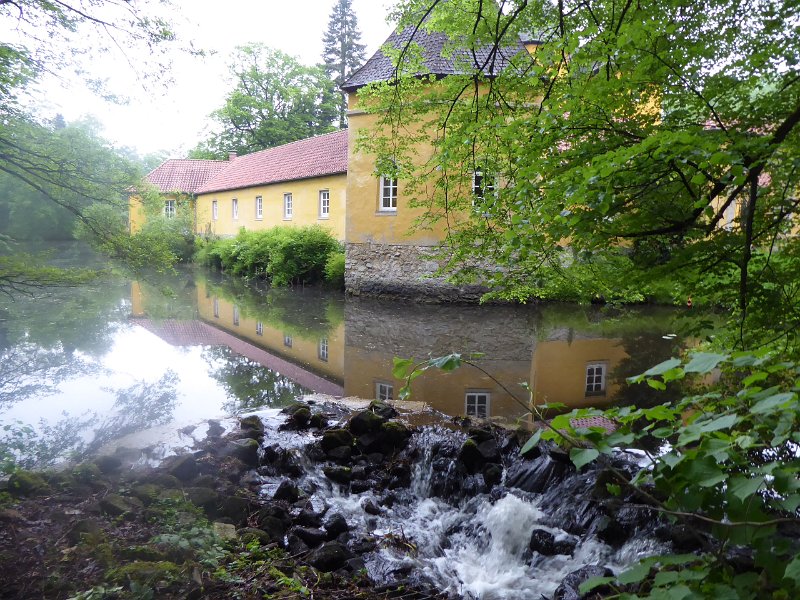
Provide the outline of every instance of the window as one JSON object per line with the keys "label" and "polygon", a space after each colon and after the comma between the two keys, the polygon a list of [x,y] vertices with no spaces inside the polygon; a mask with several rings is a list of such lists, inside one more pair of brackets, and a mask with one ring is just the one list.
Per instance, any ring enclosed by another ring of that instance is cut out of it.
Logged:
{"label": "window", "polygon": [[164,208],[164,216],[169,219],[175,218],[176,212],[176,201],[173,199],[169,199],[165,201]]}
{"label": "window", "polygon": [[323,361],[328,362],[328,338],[323,338],[319,340],[318,349],[318,358]]}
{"label": "window", "polygon": [[256,334],[259,336],[263,336],[263,323],[259,320],[256,324]]}
{"label": "window", "polygon": [[212,220],[218,220],[219,213],[218,208],[218,200],[213,200],[212,203]]}
{"label": "window", "polygon": [[235,220],[239,219],[238,218],[238,199],[233,198],[235,199],[232,199],[232,218]]}
{"label": "window", "polygon": [[467,391],[465,397],[465,415],[480,418],[487,418],[490,413],[490,393],[485,391]]}
{"label": "window", "polygon": [[259,220],[263,219],[263,200],[262,196],[256,196],[255,201],[255,218]]}
{"label": "window", "polygon": [[473,204],[480,200],[484,200],[493,196],[495,192],[495,179],[493,175],[485,170],[482,166],[476,166],[475,170],[472,177],[472,184]]}
{"label": "window", "polygon": [[283,342],[284,346],[288,348],[292,348],[293,344],[293,338],[292,336],[288,334],[284,334],[284,337]]}
{"label": "window", "polygon": [[319,193],[319,218],[328,218],[330,213],[330,194],[329,190],[321,190]]}
{"label": "window", "polygon": [[376,382],[375,387],[375,399],[383,401],[393,400],[393,385],[391,384],[380,382]]}
{"label": "window", "polygon": [[220,314],[219,306],[219,302],[218,298],[215,297],[213,300],[213,314],[215,318],[219,318]]}
{"label": "window", "polygon": [[234,306],[233,309],[233,325],[235,326],[239,326],[240,316],[239,310],[238,306]]}
{"label": "window", "polygon": [[293,214],[293,199],[291,193],[284,193],[284,219],[291,219]]}
{"label": "window", "polygon": [[398,194],[397,179],[383,174],[380,178],[380,201],[379,210],[396,212],[397,208],[397,198]]}
{"label": "window", "polygon": [[601,395],[605,395],[605,381],[606,367],[605,363],[591,363],[586,366],[585,392],[587,396]]}

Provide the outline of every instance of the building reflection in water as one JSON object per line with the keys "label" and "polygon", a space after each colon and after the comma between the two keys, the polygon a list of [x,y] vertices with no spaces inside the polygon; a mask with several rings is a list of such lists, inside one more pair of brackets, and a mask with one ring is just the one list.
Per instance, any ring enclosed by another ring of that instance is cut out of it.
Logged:
{"label": "building reflection in water", "polygon": [[522,383],[528,383],[536,403],[562,403],[570,407],[605,406],[615,401],[635,402],[637,392],[624,384],[625,377],[636,374],[676,353],[678,341],[667,335],[676,312],[662,309],[618,310],[594,307],[556,306],[436,306],[344,298],[339,294],[310,289],[255,290],[234,282],[199,279],[194,287],[197,319],[177,322],[148,319],[148,295],[139,284],[132,285],[132,311],[141,324],[175,345],[223,345],[280,374],[308,391],[347,397],[395,399],[403,383],[392,376],[393,357],[424,359],[451,353],[481,353],[475,368],[468,365],[449,373],[430,370],[412,384],[412,400],[447,414],[515,420],[526,415],[529,393]]}

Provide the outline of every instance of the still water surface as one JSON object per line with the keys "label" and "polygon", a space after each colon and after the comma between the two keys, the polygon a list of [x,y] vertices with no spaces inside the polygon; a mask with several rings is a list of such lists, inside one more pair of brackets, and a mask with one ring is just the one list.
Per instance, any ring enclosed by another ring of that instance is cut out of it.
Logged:
{"label": "still water surface", "polygon": [[[267,407],[279,407],[309,393],[362,398],[396,398],[402,383],[391,376],[394,356],[423,359],[455,352],[484,354],[476,363],[447,374],[429,371],[413,383],[412,408],[506,420],[525,419],[528,392],[520,383],[528,383],[537,402],[559,402],[576,407],[645,401],[651,393],[647,387],[626,385],[624,380],[675,354],[682,342],[672,333],[682,312],[653,307],[629,309],[568,306],[434,306],[350,298],[339,292],[314,288],[269,289],[201,270],[186,270],[172,276],[133,281],[113,274],[78,288],[51,290],[32,299],[0,299],[0,448],[24,442],[26,453],[18,456],[25,466],[48,466],[66,458],[81,458],[113,443],[148,443],[143,431],[174,431],[188,425]],[[61,264],[86,257],[60,253]]]}

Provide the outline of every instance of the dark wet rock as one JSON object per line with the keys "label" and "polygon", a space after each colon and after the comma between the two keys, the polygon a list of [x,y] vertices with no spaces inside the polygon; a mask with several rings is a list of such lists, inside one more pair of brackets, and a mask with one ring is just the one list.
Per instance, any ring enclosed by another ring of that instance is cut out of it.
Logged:
{"label": "dark wet rock", "polygon": [[372,452],[367,454],[366,458],[369,464],[374,465],[378,465],[382,464],[385,460],[384,454],[377,452]]}
{"label": "dark wet rock", "polygon": [[282,543],[285,534],[288,529],[288,523],[285,521],[272,516],[266,516],[258,520],[259,528],[269,535],[270,539],[277,542]]}
{"label": "dark wet rock", "polygon": [[[168,464],[164,465],[168,474],[181,481],[189,481],[195,478],[198,474],[198,466],[194,455],[190,454],[180,455],[168,460]],[[165,487],[179,487],[177,486],[169,486],[163,483],[158,483]]]}
{"label": "dark wet rock", "polygon": [[485,428],[473,427],[469,427],[468,432],[469,438],[473,440],[478,444],[490,440],[494,440],[494,436],[491,430]]}
{"label": "dark wet rock", "polygon": [[373,500],[369,499],[362,502],[362,507],[366,513],[372,515],[376,516],[381,514],[381,510],[379,506],[377,506]]}
{"label": "dark wet rock", "polygon": [[81,519],[72,526],[67,533],[67,539],[74,545],[86,540],[91,540],[95,543],[99,543],[105,535],[100,524],[95,519]]}
{"label": "dark wet rock", "polygon": [[398,414],[397,410],[386,402],[379,400],[373,400],[367,409],[385,420],[391,419],[397,416]]}
{"label": "dark wet rock", "polygon": [[373,433],[379,430],[381,426],[386,420],[370,410],[364,410],[353,416],[349,421],[347,427],[353,434],[357,436],[368,433]]}
{"label": "dark wet rock", "polygon": [[342,446],[352,447],[354,440],[353,436],[347,429],[334,429],[323,432],[321,443],[322,448],[326,453],[335,448]]}
{"label": "dark wet rock", "polygon": [[285,523],[287,528],[288,528],[291,522],[291,517],[288,511],[282,506],[276,503],[272,503],[263,507],[258,511],[257,518],[259,521],[267,517],[273,517]]}
{"label": "dark wet rock", "polygon": [[492,487],[498,484],[502,481],[503,469],[502,465],[495,463],[490,463],[485,465],[482,472],[485,484],[489,487]]}
{"label": "dark wet rock", "polygon": [[0,511],[0,523],[4,523],[11,524],[25,520],[22,514],[17,510],[9,508],[2,508]]}
{"label": "dark wet rock", "polygon": [[16,471],[9,477],[8,484],[8,491],[11,495],[18,496],[32,496],[44,493],[48,490],[48,485],[46,481],[40,474],[29,471]]}
{"label": "dark wet rock", "polygon": [[412,434],[411,430],[403,423],[399,421],[389,421],[382,424],[380,431],[382,442],[382,448],[385,453],[390,453],[404,447],[408,441]]}
{"label": "dark wet rock", "polygon": [[220,497],[218,493],[215,490],[208,487],[188,487],[184,489],[184,494],[189,501],[198,507],[212,509],[219,503]]}
{"label": "dark wet rock", "polygon": [[377,483],[369,480],[356,480],[350,482],[350,492],[354,494],[360,494],[370,490],[376,487]]}
{"label": "dark wet rock", "polygon": [[330,572],[336,570],[345,566],[347,562],[355,556],[345,547],[337,542],[327,542],[310,553],[307,559],[308,563],[317,569],[323,572]]}
{"label": "dark wet rock", "polygon": [[555,488],[566,476],[575,472],[574,466],[570,463],[566,463],[553,459],[554,453],[548,453],[533,461],[526,461],[518,463],[510,467],[506,479],[506,484],[510,487],[515,487],[524,491],[535,493],[541,493],[549,489]]}
{"label": "dark wet rock", "polygon": [[343,485],[346,485],[351,482],[352,472],[351,468],[342,466],[327,466],[323,468],[323,472],[330,480]]}
{"label": "dark wet rock", "polygon": [[705,534],[695,528],[680,524],[667,524],[659,525],[654,531],[655,537],[661,541],[671,543],[675,551],[681,553],[686,553],[698,550],[702,547]]}
{"label": "dark wet rock", "polygon": [[114,517],[132,513],[140,507],[139,504],[134,503],[132,498],[127,498],[117,494],[109,494],[100,500],[100,507],[102,512]]}
{"label": "dark wet rock", "polygon": [[350,546],[353,552],[359,555],[367,554],[374,551],[378,548],[378,544],[374,538],[370,537],[361,537],[361,538],[354,540]]}
{"label": "dark wet rock", "polygon": [[279,485],[273,496],[273,500],[281,500],[293,503],[297,501],[300,495],[298,487],[290,480],[283,480]]}
{"label": "dark wet rock", "polygon": [[258,541],[262,545],[266,545],[273,541],[273,538],[266,532],[260,529],[251,527],[245,527],[237,530],[237,534],[239,538],[244,544],[248,544],[254,541]]}
{"label": "dark wet rock", "polygon": [[327,517],[324,523],[325,530],[327,531],[328,539],[333,539],[339,536],[340,534],[348,532],[350,528],[344,516],[339,513],[335,513]]}
{"label": "dark wet rock", "polygon": [[329,459],[336,462],[340,464],[349,464],[351,460],[352,456],[352,448],[348,446],[341,446],[334,448],[327,452],[327,455]]}
{"label": "dark wet rock", "polygon": [[479,449],[478,444],[471,438],[465,441],[459,454],[459,461],[467,468],[470,473],[474,473],[481,468],[485,461],[485,460]]}
{"label": "dark wet rock", "polygon": [[215,420],[207,420],[208,427],[207,432],[207,437],[212,439],[220,437],[224,433],[224,429],[221,425],[219,421]]}
{"label": "dark wet rock", "polygon": [[366,467],[363,465],[358,465],[353,467],[352,468],[352,479],[357,480],[364,480],[368,478],[369,474]]}
{"label": "dark wet rock", "polygon": [[264,448],[263,455],[261,462],[263,466],[258,472],[263,475],[285,475],[295,478],[299,477],[304,473],[297,454],[278,445],[275,445]]}
{"label": "dark wet rock", "polygon": [[501,458],[499,450],[497,446],[496,440],[494,438],[478,443],[478,450],[482,458],[486,462],[499,462]]}
{"label": "dark wet rock", "polygon": [[309,408],[309,404],[302,402],[293,402],[285,407],[281,410],[281,414],[285,414],[289,416],[293,415],[297,412]]}
{"label": "dark wet rock", "polygon": [[609,569],[595,565],[590,565],[581,568],[567,575],[553,594],[553,600],[581,600],[582,596],[579,591],[580,585],[591,578],[598,577],[608,577],[613,576],[613,572]]}
{"label": "dark wet rock", "polygon": [[528,549],[543,556],[564,555],[572,555],[576,547],[576,543],[572,541],[563,539],[558,541],[553,534],[543,529],[536,529],[532,531]]}
{"label": "dark wet rock", "polygon": [[366,433],[359,436],[356,441],[356,445],[361,452],[367,454],[379,452],[382,448],[382,439],[380,433],[376,432],[371,433]]}
{"label": "dark wet rock", "polygon": [[252,415],[253,416],[242,417],[239,421],[242,434],[247,438],[258,440],[263,439],[264,435],[264,424],[258,416]]}
{"label": "dark wet rock", "polygon": [[320,514],[308,509],[303,509],[294,519],[294,523],[301,526],[318,528],[322,526],[322,518]]}
{"label": "dark wet rock", "polygon": [[111,455],[105,455],[95,458],[94,463],[103,474],[109,474],[117,472],[121,469],[123,462],[119,457]]}
{"label": "dark wet rock", "polygon": [[308,545],[299,537],[291,531],[286,537],[286,546],[289,553],[293,556],[298,556],[306,554],[310,549]]}
{"label": "dark wet rock", "polygon": [[205,474],[200,476],[193,480],[192,485],[196,487],[208,487],[212,488],[216,487],[219,478],[209,474]]}
{"label": "dark wet rock", "polygon": [[245,498],[237,496],[226,496],[221,502],[217,510],[218,516],[230,519],[235,524],[246,522],[252,509],[251,502]]}
{"label": "dark wet rock", "polygon": [[327,538],[327,533],[318,528],[306,527],[301,527],[294,527],[289,531],[298,537],[310,548],[316,547],[323,543]]}
{"label": "dark wet rock", "polygon": [[228,443],[224,452],[226,455],[234,457],[240,460],[245,464],[252,467],[258,466],[260,461],[259,454],[260,445],[257,440],[250,438],[243,438],[245,439],[234,440]]}
{"label": "dark wet rock", "polygon": [[315,413],[311,415],[310,422],[310,426],[318,429],[322,429],[328,426],[328,419],[324,414],[320,413]]}

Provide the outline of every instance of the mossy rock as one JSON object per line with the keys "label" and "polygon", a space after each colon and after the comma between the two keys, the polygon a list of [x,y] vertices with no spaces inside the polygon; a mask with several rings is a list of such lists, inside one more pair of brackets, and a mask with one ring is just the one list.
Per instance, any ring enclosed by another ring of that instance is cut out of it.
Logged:
{"label": "mossy rock", "polygon": [[220,495],[214,490],[207,487],[191,487],[183,489],[187,499],[195,505],[202,508],[213,508],[220,502]]}
{"label": "mossy rock", "polygon": [[256,541],[261,545],[266,545],[272,542],[273,538],[267,532],[257,528],[250,527],[246,527],[240,529],[236,532],[240,540],[246,545]]}
{"label": "mossy rock", "polygon": [[113,517],[120,516],[136,512],[141,508],[141,503],[138,499],[125,497],[118,494],[109,494],[100,500],[100,505],[101,511]]}
{"label": "mossy rock", "polygon": [[182,485],[181,481],[173,475],[166,473],[156,473],[142,479],[142,483],[150,483],[166,488],[180,488]]}
{"label": "mossy rock", "polygon": [[352,471],[350,467],[334,466],[325,466],[323,471],[327,478],[339,484],[346,485],[350,483],[352,476]]}
{"label": "mossy rock", "polygon": [[250,438],[235,440],[229,443],[225,451],[227,455],[237,458],[247,465],[252,466],[258,466],[259,462],[259,455],[260,445],[257,440]]}
{"label": "mossy rock", "polygon": [[129,581],[133,581],[150,584],[163,583],[169,584],[179,578],[181,574],[181,569],[175,563],[167,561],[136,561],[108,571],[108,579],[114,582],[125,583]]}
{"label": "mossy rock", "polygon": [[369,410],[365,410],[354,415],[348,422],[348,429],[356,436],[377,431],[386,420],[386,419]]}
{"label": "mossy rock", "polygon": [[354,441],[353,435],[347,429],[333,429],[324,432],[321,442],[322,448],[325,452],[341,446],[352,446]]}
{"label": "mossy rock", "polygon": [[48,484],[42,475],[29,471],[16,471],[9,478],[8,492],[12,495],[20,497],[39,495],[47,492],[49,488]]}
{"label": "mossy rock", "polygon": [[166,560],[166,556],[165,553],[150,545],[146,546],[141,545],[137,546],[130,546],[119,550],[119,555],[123,560],[146,562],[162,562]]}
{"label": "mossy rock", "polygon": [[130,493],[147,505],[148,505],[158,499],[164,490],[161,486],[151,483],[144,483],[133,486]]}
{"label": "mossy rock", "polygon": [[67,533],[67,540],[74,545],[79,543],[85,540],[90,543],[96,543],[105,539],[105,534],[98,522],[93,519],[81,519],[74,524]]}
{"label": "mossy rock", "polygon": [[328,420],[326,416],[322,413],[315,413],[311,415],[310,426],[316,428],[320,429],[324,428],[328,426]]}
{"label": "mossy rock", "polygon": [[294,415],[296,412],[304,409],[309,410],[309,405],[305,403],[301,402],[295,402],[288,405],[281,410],[281,414],[286,414],[290,416]]}
{"label": "mossy rock", "polygon": [[396,417],[398,414],[397,410],[386,402],[375,399],[369,405],[368,410],[369,410],[385,420],[387,420]]}
{"label": "mossy rock", "polygon": [[382,424],[380,430],[382,445],[385,450],[395,450],[403,447],[411,436],[412,432],[405,424],[399,421],[389,421]]}
{"label": "mossy rock", "polygon": [[96,465],[102,473],[107,474],[113,473],[118,471],[121,469],[123,462],[119,457],[111,455],[98,456],[94,461],[94,465]]}

